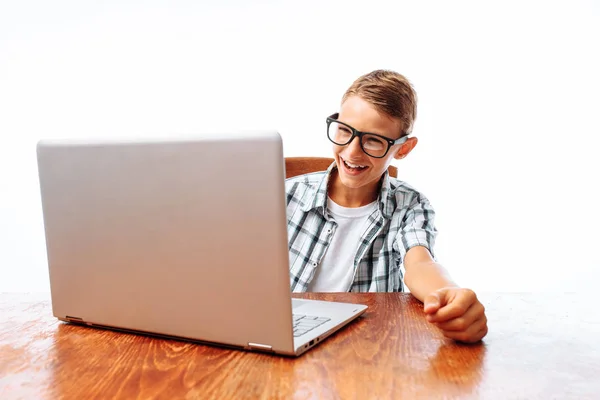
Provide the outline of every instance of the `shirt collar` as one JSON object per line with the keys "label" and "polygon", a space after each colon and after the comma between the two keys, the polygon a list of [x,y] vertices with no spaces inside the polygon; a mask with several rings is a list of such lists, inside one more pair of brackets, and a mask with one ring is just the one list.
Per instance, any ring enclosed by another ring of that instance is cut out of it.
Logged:
{"label": "shirt collar", "polygon": [[321,181],[315,186],[311,186],[308,193],[307,200],[302,207],[303,212],[307,212],[315,209],[319,212],[324,216],[326,215],[327,203],[327,193],[328,183],[331,176],[332,171],[336,168],[335,160],[329,167],[326,172]]}
{"label": "shirt collar", "polygon": [[[307,199],[302,208],[305,213],[311,210],[316,210],[326,217],[327,203],[327,190],[329,181],[333,170],[338,167],[334,161],[329,167],[319,184],[311,188]],[[386,170],[384,174],[378,198],[379,205],[379,209],[384,217],[389,220],[392,217],[395,206],[393,201],[394,195],[391,189],[391,184],[388,171]]]}

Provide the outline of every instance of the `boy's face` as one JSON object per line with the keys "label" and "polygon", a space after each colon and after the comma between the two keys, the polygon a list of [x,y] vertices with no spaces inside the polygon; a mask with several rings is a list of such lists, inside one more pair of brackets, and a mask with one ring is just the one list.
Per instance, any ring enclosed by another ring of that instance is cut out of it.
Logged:
{"label": "boy's face", "polygon": [[[334,158],[338,168],[338,176],[344,186],[351,189],[376,190],[380,179],[388,167],[393,158],[404,158],[416,144],[416,138],[412,138],[402,145],[393,145],[384,158],[373,158],[366,154],[362,149],[359,142],[359,138],[355,137],[350,144],[343,146],[333,145]],[[369,103],[358,96],[351,96],[341,105],[338,120],[347,124],[359,131],[379,134],[394,140],[401,136],[403,125],[400,120],[379,112]]]}

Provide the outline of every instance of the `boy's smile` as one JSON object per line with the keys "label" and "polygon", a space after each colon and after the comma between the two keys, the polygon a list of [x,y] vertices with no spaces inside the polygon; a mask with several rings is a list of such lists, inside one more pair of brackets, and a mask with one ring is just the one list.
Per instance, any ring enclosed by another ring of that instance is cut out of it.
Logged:
{"label": "boy's smile", "polygon": [[369,167],[365,165],[355,164],[351,162],[344,159],[340,156],[341,163],[347,174],[354,176],[356,176],[364,172]]}

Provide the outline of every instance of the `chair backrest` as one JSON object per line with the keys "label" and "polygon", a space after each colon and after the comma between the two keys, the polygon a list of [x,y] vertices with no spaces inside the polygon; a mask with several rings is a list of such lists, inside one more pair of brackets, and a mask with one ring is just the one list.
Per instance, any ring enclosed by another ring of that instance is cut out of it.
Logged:
{"label": "chair backrest", "polygon": [[[312,172],[324,171],[334,162],[334,158],[322,157],[286,157],[285,160],[286,174],[286,178],[288,178]],[[397,177],[397,167],[390,165],[388,169],[390,176]]]}

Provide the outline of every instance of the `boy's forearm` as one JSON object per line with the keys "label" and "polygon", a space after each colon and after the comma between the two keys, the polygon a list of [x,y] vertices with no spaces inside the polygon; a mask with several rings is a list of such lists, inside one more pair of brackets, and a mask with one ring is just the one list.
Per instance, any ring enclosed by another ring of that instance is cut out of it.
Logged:
{"label": "boy's forearm", "polygon": [[443,287],[458,286],[451,278],[446,270],[441,264],[431,261],[425,261],[414,264],[405,266],[405,275],[404,280],[406,285],[410,291],[418,300],[423,301],[426,296],[435,291]]}

